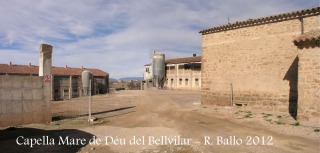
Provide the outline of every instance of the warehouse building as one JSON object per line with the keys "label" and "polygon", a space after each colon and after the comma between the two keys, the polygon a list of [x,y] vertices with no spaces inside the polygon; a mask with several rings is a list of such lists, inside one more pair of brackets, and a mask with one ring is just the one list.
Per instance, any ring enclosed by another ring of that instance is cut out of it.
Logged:
{"label": "warehouse building", "polygon": [[[82,68],[74,68],[66,66],[64,67],[52,67],[52,75],[50,79],[52,86],[51,100],[60,100],[69,99],[82,96],[83,94],[81,79],[81,75],[83,71],[87,70],[93,74],[93,79],[92,94],[104,94],[109,92],[109,75],[108,73],[98,69],[86,68],[80,67]],[[15,65],[11,62],[8,64],[0,64],[0,75],[14,75],[35,76],[39,76],[39,67],[30,64],[28,65]]]}

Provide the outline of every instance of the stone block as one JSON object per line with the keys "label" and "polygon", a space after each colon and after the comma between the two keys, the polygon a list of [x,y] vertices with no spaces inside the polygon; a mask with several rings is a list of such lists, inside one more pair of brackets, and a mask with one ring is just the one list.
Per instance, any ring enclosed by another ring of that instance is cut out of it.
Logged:
{"label": "stone block", "polygon": [[24,89],[18,88],[14,88],[16,89],[12,90],[12,100],[15,101],[22,101],[23,99],[22,94],[22,90]]}
{"label": "stone block", "polygon": [[23,124],[35,123],[32,121],[34,121],[33,116],[33,112],[29,112],[27,113],[23,113],[23,117],[22,115],[23,120]]}
{"label": "stone block", "polygon": [[5,102],[12,101],[13,97],[13,91],[15,91],[10,88],[4,88],[0,91],[2,92],[1,99],[1,101]]}
{"label": "stone block", "polygon": [[19,125],[23,123],[23,117],[22,113],[18,114],[14,114],[10,115],[11,120],[11,124],[14,125]]}
{"label": "stone block", "polygon": [[43,111],[34,111],[33,114],[33,123],[39,123],[43,122]]}
{"label": "stone block", "polygon": [[13,105],[12,101],[8,102],[5,103],[6,107],[6,111],[7,115],[9,115],[13,113]]}
{"label": "stone block", "polygon": [[5,115],[7,113],[6,108],[6,102],[4,102],[0,101],[0,115]]}
{"label": "stone block", "polygon": [[36,89],[42,89],[43,87],[43,77],[38,77],[34,79],[33,82],[33,88]]}
{"label": "stone block", "polygon": [[24,101],[22,102],[23,104],[23,112],[26,113],[32,112],[36,109],[33,107],[35,107],[33,102],[29,100],[28,101]]}
{"label": "stone block", "polygon": [[18,88],[19,89],[20,88],[21,89],[23,85],[23,83],[25,76],[10,76],[9,80],[13,81],[12,82],[12,86],[10,87],[14,88]]}
{"label": "stone block", "polygon": [[289,111],[287,107],[280,107],[278,108],[279,112],[288,112]]}
{"label": "stone block", "polygon": [[32,89],[32,94],[33,100],[43,100],[44,96],[43,95],[43,89]]}
{"label": "stone block", "polygon": [[24,80],[23,83],[23,88],[33,88],[33,85],[34,79],[33,79],[28,78]]}
{"label": "stone block", "polygon": [[12,104],[12,113],[15,114],[22,114],[23,110],[23,106],[22,101],[13,101]]}
{"label": "stone block", "polygon": [[31,87],[30,89],[23,88],[25,89],[22,89],[22,92],[23,100],[29,101],[27,100],[33,100],[33,95]]}
{"label": "stone block", "polygon": [[2,80],[1,83],[2,81],[2,86],[0,87],[5,88],[12,88],[12,79],[9,78],[9,76],[2,76]]}

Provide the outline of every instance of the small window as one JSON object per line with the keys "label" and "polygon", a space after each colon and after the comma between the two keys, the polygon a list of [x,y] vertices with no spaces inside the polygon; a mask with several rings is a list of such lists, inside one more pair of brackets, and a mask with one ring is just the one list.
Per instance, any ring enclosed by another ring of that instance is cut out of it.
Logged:
{"label": "small window", "polygon": [[188,79],[185,79],[185,86],[188,86]]}
{"label": "small window", "polygon": [[149,67],[147,67],[146,70],[146,72],[149,72]]}
{"label": "small window", "polygon": [[59,89],[55,89],[55,91],[53,92],[58,93],[59,91]]}
{"label": "small window", "polygon": [[78,90],[77,89],[73,89],[73,92],[78,92]]}
{"label": "small window", "polygon": [[64,92],[69,92],[69,90],[68,89],[64,89]]}
{"label": "small window", "polygon": [[197,77],[195,80],[195,85],[198,86],[199,86],[199,79]]}
{"label": "small window", "polygon": [[180,69],[184,69],[184,65],[179,65],[178,68]]}
{"label": "small window", "polygon": [[182,85],[182,79],[179,79],[179,85]]}

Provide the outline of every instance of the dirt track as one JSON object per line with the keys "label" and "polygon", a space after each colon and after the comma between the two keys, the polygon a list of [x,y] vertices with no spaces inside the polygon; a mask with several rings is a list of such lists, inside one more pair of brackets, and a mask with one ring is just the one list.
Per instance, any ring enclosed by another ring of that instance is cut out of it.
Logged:
{"label": "dirt track", "polygon": [[[227,110],[222,107],[205,106],[199,105],[200,101],[199,92],[189,91],[122,91],[107,95],[93,97],[93,116],[100,118],[97,122],[101,125],[88,126],[84,121],[77,118],[65,120],[58,120],[48,125],[40,127],[47,130],[58,129],[75,128],[83,134],[91,134],[86,137],[95,136],[102,140],[99,145],[91,144],[87,144],[76,149],[80,152],[269,152],[313,152],[318,153],[320,150],[320,136],[319,132],[314,132],[312,128],[308,127],[285,125],[278,125],[265,122],[261,123],[258,118],[248,119],[235,119],[234,115],[237,110]],[[86,101],[74,100],[73,101],[59,102],[54,104],[53,114],[58,114],[67,110],[72,112],[72,108],[79,108],[78,110],[85,111]],[[53,152],[58,151],[69,152],[68,147],[56,146],[58,148],[40,149],[42,151]],[[40,125],[26,125],[25,127],[39,128]],[[10,139],[0,142],[4,142],[13,145]],[[111,139],[116,140],[117,137],[122,140],[111,142]],[[239,145],[233,143],[235,137]],[[132,143],[132,138],[135,138],[135,144]],[[250,142],[250,137],[253,138]]]}
{"label": "dirt track", "polygon": [[[167,136],[180,136],[193,139],[191,144],[183,146],[167,145],[148,145],[148,141],[143,145],[134,145],[126,144],[125,146],[119,145],[101,145],[94,147],[97,152],[107,149],[117,152],[161,152],[165,151],[172,152],[296,152],[319,152],[319,148],[320,144],[318,135],[306,137],[292,136],[275,132],[266,127],[262,127],[261,124],[254,122],[233,122],[232,119],[220,119],[214,116],[214,113],[207,113],[202,111],[203,107],[200,105],[194,105],[200,102],[199,94],[194,92],[176,91],[124,91],[115,96],[124,96],[129,97],[131,105],[136,106],[130,110],[124,110],[132,113],[110,118],[109,123],[109,127],[101,126],[93,128],[87,128],[83,130],[100,137],[104,140],[106,136],[125,138],[127,142],[134,136],[138,137],[145,136],[145,139],[150,136],[156,137]],[[217,145],[217,136],[221,136],[224,138],[230,138],[230,136],[235,136],[243,140],[242,145]],[[261,142],[263,136],[266,142],[269,135],[273,138],[270,145],[264,145],[260,142],[256,145],[250,143],[246,144],[250,137],[258,136]],[[204,137],[209,135],[212,145],[205,145]],[[89,151],[93,146],[87,146],[81,151]],[[298,129],[303,127],[294,127]]]}

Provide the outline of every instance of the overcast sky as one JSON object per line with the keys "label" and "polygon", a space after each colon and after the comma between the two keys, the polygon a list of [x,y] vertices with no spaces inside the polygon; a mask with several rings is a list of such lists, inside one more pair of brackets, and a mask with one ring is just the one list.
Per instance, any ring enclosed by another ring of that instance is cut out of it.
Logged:
{"label": "overcast sky", "polygon": [[143,65],[150,63],[150,51],[154,49],[166,53],[166,59],[190,56],[194,53],[201,55],[201,35],[198,31],[227,23],[229,17],[232,22],[309,8],[319,6],[319,0],[200,0],[79,0],[0,0],[0,63],[25,64],[31,63],[38,66],[38,48],[41,43],[46,43],[53,46],[53,66],[60,66],[97,68],[110,73],[110,78],[116,78],[136,76],[143,76]]}

